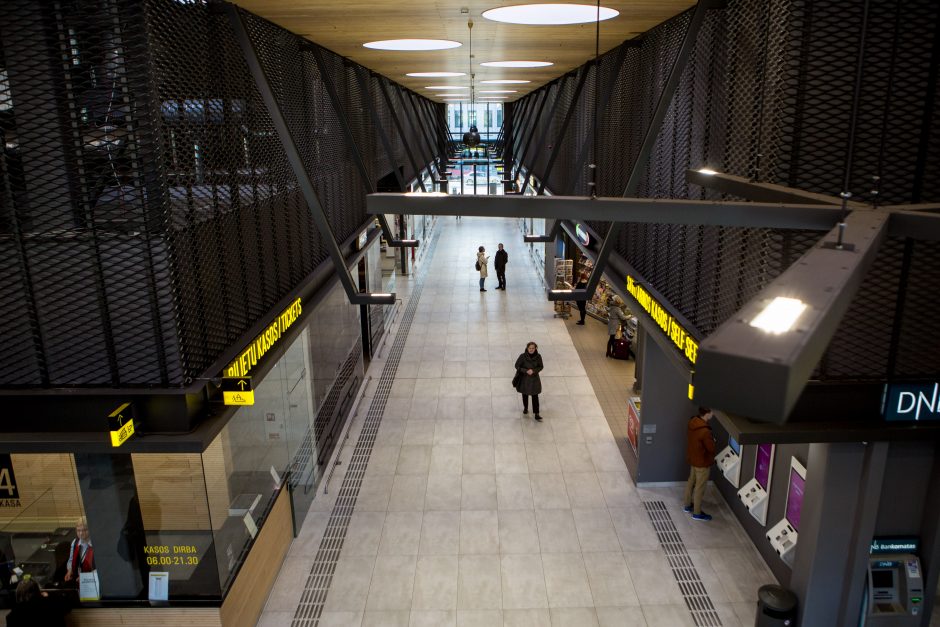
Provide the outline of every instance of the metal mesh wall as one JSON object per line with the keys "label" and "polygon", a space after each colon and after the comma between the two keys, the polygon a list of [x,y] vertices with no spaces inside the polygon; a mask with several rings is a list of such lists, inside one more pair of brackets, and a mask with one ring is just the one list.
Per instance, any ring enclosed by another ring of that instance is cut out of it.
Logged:
{"label": "metal mesh wall", "polygon": [[[167,0],[43,3],[9,0],[0,23],[0,130],[5,148],[0,164],[0,260],[6,271],[0,299],[0,338],[16,358],[0,364],[0,386],[175,387],[201,375],[328,257],[225,14],[205,3]],[[253,15],[241,13],[338,241],[344,240],[365,222],[365,183],[354,162],[309,42]],[[419,165],[432,159],[434,148],[419,142],[417,106],[427,104],[418,95],[405,95],[413,104],[398,111],[410,132],[401,138],[377,89],[380,80],[395,93],[397,86],[325,50],[321,53],[373,184],[399,165],[409,179],[415,172],[405,161],[402,141],[408,141]],[[387,132],[394,153],[390,159],[378,137]],[[374,125],[369,108],[383,121]]]}
{"label": "metal mesh wall", "polygon": [[[732,0],[724,10],[709,11],[660,132],[637,194],[642,197],[715,198],[715,193],[686,183],[686,169],[706,167],[754,179],[837,196],[850,165],[849,190],[857,200],[891,203],[940,201],[940,151],[936,119],[940,5],[929,0],[873,2],[866,21],[862,3],[852,6],[803,0]],[[818,240],[819,233],[782,230],[625,224],[616,249],[691,321],[701,335],[708,335]],[[918,241],[909,252],[909,271],[903,273],[904,241],[888,241],[817,370],[817,378],[849,380],[932,375],[939,372],[940,327],[929,321],[929,295],[940,289],[940,274],[929,263],[934,247]],[[611,88],[609,103],[601,113],[597,149],[599,196],[621,196],[666,77],[683,39],[691,15],[688,11],[601,58],[601,96]],[[587,195],[590,158],[578,160],[579,144],[590,135],[595,94],[591,79],[573,115],[572,133],[562,140],[565,151],[546,180],[546,187],[556,194]],[[910,340],[913,328],[927,334],[920,345]],[[591,223],[596,232],[607,234],[608,223]],[[539,95],[537,91],[515,105],[520,109]],[[544,160],[528,160],[537,176]],[[849,138],[854,125],[856,141],[849,155]],[[860,57],[862,81],[855,82]]]}

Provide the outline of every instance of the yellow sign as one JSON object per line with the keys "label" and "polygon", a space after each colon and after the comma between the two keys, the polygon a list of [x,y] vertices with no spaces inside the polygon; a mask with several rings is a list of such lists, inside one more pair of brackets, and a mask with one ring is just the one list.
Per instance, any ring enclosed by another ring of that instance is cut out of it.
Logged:
{"label": "yellow sign", "polygon": [[222,382],[223,400],[225,405],[238,405],[245,406],[254,404],[254,394],[250,377],[225,377]]}
{"label": "yellow sign", "polygon": [[130,403],[124,403],[115,410],[108,416],[111,441],[112,447],[119,447],[131,437],[135,432],[135,427],[133,417],[130,409]]}
{"label": "yellow sign", "polygon": [[698,344],[686,330],[682,328],[672,315],[641,286],[636,282],[634,278],[628,275],[626,289],[636,300],[670,339],[691,364],[695,364],[697,358]]}
{"label": "yellow sign", "polygon": [[[273,321],[263,332],[252,341],[249,345],[225,370],[225,377],[245,377],[259,361],[265,353],[269,351],[288,329],[302,314],[301,300],[298,298]],[[227,399],[225,404],[253,404],[253,393],[250,402],[229,403]]]}

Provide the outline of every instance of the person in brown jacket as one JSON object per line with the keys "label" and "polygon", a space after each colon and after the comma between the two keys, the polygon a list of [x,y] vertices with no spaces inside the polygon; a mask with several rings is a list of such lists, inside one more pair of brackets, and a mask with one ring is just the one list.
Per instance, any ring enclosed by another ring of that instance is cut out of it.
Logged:
{"label": "person in brown jacket", "polygon": [[702,500],[709,476],[709,471],[715,460],[715,443],[708,421],[712,418],[713,414],[709,408],[699,407],[698,414],[689,420],[687,434],[687,460],[691,467],[690,473],[685,492],[683,510],[688,513],[692,512],[692,520],[705,521],[711,520],[712,516],[703,512],[701,508]]}

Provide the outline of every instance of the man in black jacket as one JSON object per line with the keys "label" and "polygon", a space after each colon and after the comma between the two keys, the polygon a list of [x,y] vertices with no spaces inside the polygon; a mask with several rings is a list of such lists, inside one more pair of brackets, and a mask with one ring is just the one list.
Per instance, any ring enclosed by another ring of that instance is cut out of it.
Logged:
{"label": "man in black jacket", "polygon": [[496,289],[500,289],[505,291],[506,287],[505,269],[508,262],[508,253],[504,250],[504,246],[501,242],[498,246],[498,250],[495,256],[494,265],[496,272],[498,281],[498,285]]}

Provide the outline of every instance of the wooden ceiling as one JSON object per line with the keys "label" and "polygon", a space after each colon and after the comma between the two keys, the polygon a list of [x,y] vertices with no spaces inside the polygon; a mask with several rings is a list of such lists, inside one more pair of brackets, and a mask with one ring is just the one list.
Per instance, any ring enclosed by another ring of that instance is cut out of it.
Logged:
{"label": "wooden ceiling", "polygon": [[[515,90],[506,100],[515,100],[594,57],[596,25],[540,26],[514,25],[494,22],[481,17],[482,11],[501,6],[538,3],[531,0],[358,0],[235,0],[244,8],[437,101],[442,101],[443,93],[425,89],[430,85],[470,85],[469,33],[468,18],[473,20],[473,66],[478,99],[480,90]],[[650,29],[695,4],[693,0],[602,0],[602,5],[619,11],[621,15],[600,23],[600,49],[602,53]],[[370,50],[362,46],[364,42],[400,38],[447,39],[462,42],[462,47],[437,51],[405,52]],[[552,61],[552,67],[515,69],[480,67],[482,61]],[[433,71],[465,72],[465,76],[454,78],[408,78],[405,73]],[[532,82],[519,85],[480,85],[481,80],[524,79]],[[592,4],[583,0],[574,0],[582,4]],[[469,95],[469,90],[457,93]]]}

